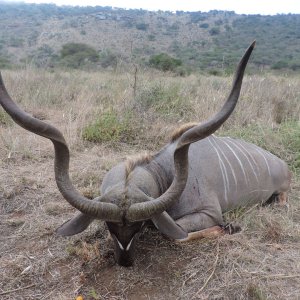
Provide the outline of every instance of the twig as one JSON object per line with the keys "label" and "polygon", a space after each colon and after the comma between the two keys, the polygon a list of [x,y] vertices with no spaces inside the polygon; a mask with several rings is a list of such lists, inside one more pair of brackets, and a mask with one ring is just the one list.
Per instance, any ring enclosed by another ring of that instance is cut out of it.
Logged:
{"label": "twig", "polygon": [[130,285],[131,284],[127,285],[127,287],[122,290],[123,295],[126,290],[127,292],[127,290],[141,281],[141,279],[139,279],[137,280]]}
{"label": "twig", "polygon": [[300,274],[290,275],[279,274],[276,274],[272,275],[266,275],[262,277],[267,278],[278,278],[287,279],[300,277]]}
{"label": "twig", "polygon": [[235,220],[240,219],[250,212],[255,208],[258,207],[258,204],[256,204],[254,205],[247,210],[240,216]]}
{"label": "twig", "polygon": [[[188,281],[194,277],[200,272],[203,270],[200,269],[190,275],[186,280],[185,279],[182,285],[182,288],[185,286]],[[209,269],[208,272],[213,269],[213,267]]]}
{"label": "twig", "polygon": [[219,241],[218,239],[217,246],[217,251],[216,258],[214,263],[212,272],[211,273],[206,280],[203,286],[193,295],[192,299],[195,299],[203,290],[207,285],[210,280],[214,274],[216,269],[219,257]]}
{"label": "twig", "polygon": [[294,274],[290,275],[282,274],[273,274],[267,275],[269,274],[264,274],[257,272],[247,272],[252,275],[256,275],[257,277],[266,278],[280,278],[284,279],[295,278],[300,277],[300,274]]}
{"label": "twig", "polygon": [[32,284],[24,287],[22,287],[15,289],[10,290],[3,292],[1,292],[0,295],[4,295],[18,291],[30,288],[36,286],[36,284]]}

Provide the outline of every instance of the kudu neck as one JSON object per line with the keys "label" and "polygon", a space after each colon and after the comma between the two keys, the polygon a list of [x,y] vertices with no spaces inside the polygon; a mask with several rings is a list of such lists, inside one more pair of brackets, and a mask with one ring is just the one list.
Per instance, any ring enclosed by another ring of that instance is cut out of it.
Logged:
{"label": "kudu neck", "polygon": [[155,182],[158,189],[159,196],[166,192],[166,191],[170,186],[174,178],[174,159],[173,157],[175,148],[173,145],[175,144],[169,144],[153,157],[153,159],[146,165],[141,168],[145,169],[149,173],[150,173],[152,177]]}

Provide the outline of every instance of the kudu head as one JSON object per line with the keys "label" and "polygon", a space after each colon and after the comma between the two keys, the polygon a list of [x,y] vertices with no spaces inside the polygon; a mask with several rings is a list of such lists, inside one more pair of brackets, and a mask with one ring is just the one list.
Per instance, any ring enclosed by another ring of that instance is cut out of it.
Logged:
{"label": "kudu head", "polygon": [[[152,220],[162,233],[166,233],[173,238],[184,238],[187,234],[170,217],[166,212],[181,195],[185,187],[188,175],[188,152],[190,144],[200,140],[212,134],[223,124],[233,111],[238,100],[245,68],[255,45],[254,41],[246,51],[237,68],[231,91],[221,110],[210,119],[188,129],[172,142],[174,146],[174,166],[175,170],[173,181],[163,194],[157,194],[155,184],[146,172],[136,171],[130,178],[126,178],[126,171],[124,167],[111,173],[115,184],[107,187],[102,195],[92,200],[85,198],[74,187],[69,176],[69,149],[63,136],[59,130],[52,126],[27,114],[13,102],[6,90],[2,78],[0,78],[0,102],[2,106],[15,122],[27,130],[51,140],[54,146],[55,154],[55,177],[58,188],[64,198],[81,213],[60,227],[57,232],[62,235],[72,235],[82,231],[95,219],[104,220],[115,242],[115,256],[118,264],[128,266],[133,263],[133,254],[135,240],[142,228],[145,221]],[[136,182],[142,182],[141,186]]]}

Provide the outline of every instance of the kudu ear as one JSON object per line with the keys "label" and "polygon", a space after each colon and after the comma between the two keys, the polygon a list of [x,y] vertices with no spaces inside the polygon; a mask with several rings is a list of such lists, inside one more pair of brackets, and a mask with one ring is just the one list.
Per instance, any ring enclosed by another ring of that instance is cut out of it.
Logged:
{"label": "kudu ear", "polygon": [[90,224],[90,223],[94,221],[94,219],[89,216],[85,214],[80,213],[78,214],[77,214],[71,219],[67,221],[59,227],[56,231],[57,234],[63,236],[70,236],[75,235],[85,230]]}
{"label": "kudu ear", "polygon": [[158,230],[163,234],[172,239],[182,239],[187,237],[188,233],[183,230],[171,217],[168,213],[164,211],[164,212],[158,215],[151,218],[152,221]]}

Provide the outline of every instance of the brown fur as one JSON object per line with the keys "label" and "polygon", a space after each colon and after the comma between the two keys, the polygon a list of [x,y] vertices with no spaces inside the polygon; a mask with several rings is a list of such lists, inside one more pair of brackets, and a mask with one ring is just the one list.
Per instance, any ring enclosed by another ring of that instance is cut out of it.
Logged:
{"label": "brown fur", "polygon": [[284,206],[287,205],[288,201],[288,196],[287,192],[283,192],[279,193],[278,197],[278,201],[280,206]]}
{"label": "brown fur", "polygon": [[126,180],[128,179],[130,174],[134,169],[137,166],[145,164],[150,162],[153,156],[148,153],[144,153],[137,156],[135,156],[131,158],[127,158],[125,165],[126,169],[126,175],[125,173],[126,179]]}
{"label": "brown fur", "polygon": [[171,142],[174,142],[176,140],[184,133],[188,130],[198,125],[198,123],[193,122],[189,122],[191,123],[188,123],[181,125],[178,129],[174,130],[174,131],[171,136]]}

